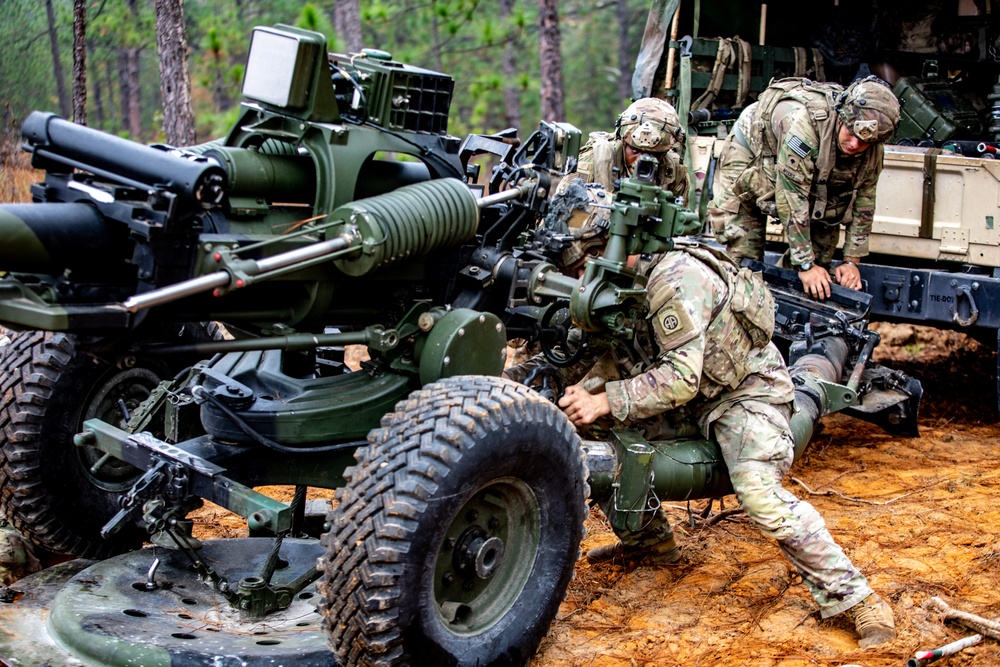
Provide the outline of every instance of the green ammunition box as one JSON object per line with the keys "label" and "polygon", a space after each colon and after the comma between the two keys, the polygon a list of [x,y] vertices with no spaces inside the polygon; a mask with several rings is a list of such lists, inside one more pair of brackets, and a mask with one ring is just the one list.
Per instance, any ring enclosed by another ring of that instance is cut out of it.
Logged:
{"label": "green ammunition box", "polygon": [[917,141],[928,139],[938,142],[950,139],[979,139],[983,129],[979,113],[965,99],[955,94],[949,81],[933,78],[901,77],[893,89],[901,104],[901,120],[893,140],[909,139]]}

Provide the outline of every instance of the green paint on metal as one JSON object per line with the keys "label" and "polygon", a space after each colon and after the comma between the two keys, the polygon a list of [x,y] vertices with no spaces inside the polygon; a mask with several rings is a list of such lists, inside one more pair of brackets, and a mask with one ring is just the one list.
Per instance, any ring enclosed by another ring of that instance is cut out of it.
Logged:
{"label": "green paint on metal", "polygon": [[822,394],[822,399],[823,411],[821,416],[838,412],[843,410],[856,404],[858,399],[857,393],[848,387],[843,385],[818,378],[814,378],[813,381]]}
{"label": "green paint on metal", "polygon": [[[247,617],[231,608],[219,591],[202,581],[185,554],[170,549],[143,549],[103,561],[89,563],[85,569],[68,572],[59,583],[32,584],[34,577],[23,580],[32,599],[40,588],[43,595],[58,585],[59,591],[48,602],[48,623],[36,621],[15,626],[25,632],[31,632],[39,652],[25,652],[23,638],[9,644],[21,649],[14,663],[28,667],[84,665],[88,667],[189,667],[220,664],[280,664],[307,667],[332,667],[336,664],[326,642],[315,604],[316,559],[325,552],[317,540],[288,538],[282,543],[281,556],[289,565],[275,572],[272,584],[278,596],[287,598],[289,607],[269,613],[265,620]],[[198,553],[226,583],[244,582],[258,573],[271,551],[273,540],[263,538],[207,540]],[[16,616],[39,619],[42,615],[29,603]],[[6,637],[0,629],[0,651],[4,651]],[[7,608],[0,609],[0,623],[6,620]],[[159,567],[149,573],[154,559],[159,559]],[[21,607],[21,599],[12,606]]]}
{"label": "green paint on metal", "polygon": [[[52,605],[49,626],[57,639],[74,656],[90,667],[172,667],[172,661],[168,652],[156,646],[124,642],[115,635],[92,633],[85,620],[83,608],[93,610],[98,596],[89,594],[89,583],[71,580],[57,596]],[[87,608],[71,601],[82,597],[94,599]]]}
{"label": "green paint on metal", "polygon": [[253,490],[228,478],[220,476],[215,478],[215,496],[212,501],[247,519],[251,531],[266,530],[276,534],[291,530],[292,510],[290,506]]}
{"label": "green paint on metal", "polygon": [[[356,228],[363,241],[357,252],[335,261],[336,266],[348,275],[361,276],[391,265],[421,257],[437,249],[455,246],[474,238],[479,219],[479,210],[471,190],[462,182],[456,179],[437,179],[402,187],[390,193],[351,202],[342,206],[331,214],[331,221],[345,221],[346,226]],[[333,235],[342,233],[337,229]]]}
{"label": "green paint on metal", "polygon": [[655,441],[651,443],[656,452],[653,464],[653,474],[655,482],[655,492],[660,500],[685,500],[689,499],[719,497],[732,493],[728,470],[718,444],[713,441],[697,438],[666,441]]}
{"label": "green paint on metal", "polygon": [[470,374],[498,376],[503,369],[506,350],[506,332],[497,315],[462,308],[449,311],[434,324],[425,341],[417,345],[421,383],[426,384],[445,377]]}
{"label": "green paint on metal", "polygon": [[48,266],[51,260],[49,252],[26,223],[11,212],[8,208],[0,207],[0,236],[3,240],[4,247],[10,250],[16,249],[19,263],[34,264],[38,266]]}
{"label": "green paint on metal", "polygon": [[647,502],[651,490],[654,450],[641,436],[637,431],[613,429],[611,439],[619,453],[621,468],[612,513],[609,519],[616,530],[637,532],[648,522],[652,509]]}
{"label": "green paint on metal", "polygon": [[475,492],[456,514],[446,531],[435,564],[434,597],[439,616],[450,632],[461,635],[476,635],[485,631],[505,615],[518,598],[534,566],[541,537],[541,515],[538,500],[530,487],[521,480],[505,477],[497,479]]}

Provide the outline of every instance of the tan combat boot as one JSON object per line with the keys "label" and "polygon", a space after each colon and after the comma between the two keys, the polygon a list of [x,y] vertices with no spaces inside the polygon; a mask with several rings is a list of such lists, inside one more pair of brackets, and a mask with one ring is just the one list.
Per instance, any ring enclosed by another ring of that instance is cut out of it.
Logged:
{"label": "tan combat boot", "polygon": [[877,593],[873,593],[862,601],[847,610],[847,614],[854,620],[859,639],[858,643],[861,648],[866,648],[888,642],[895,638],[895,631],[893,613],[889,605]]}
{"label": "tan combat boot", "polygon": [[672,535],[668,539],[648,546],[638,547],[626,547],[620,541],[612,544],[594,548],[588,551],[586,555],[588,562],[593,563],[605,562],[616,559],[623,559],[636,560],[645,559],[668,564],[678,562],[681,557],[679,549]]}

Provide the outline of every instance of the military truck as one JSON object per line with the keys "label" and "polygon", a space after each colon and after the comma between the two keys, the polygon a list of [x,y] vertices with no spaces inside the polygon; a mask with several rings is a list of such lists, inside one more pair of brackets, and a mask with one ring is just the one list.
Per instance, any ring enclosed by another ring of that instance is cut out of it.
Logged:
{"label": "military truck", "polygon": [[[544,376],[529,388],[499,377],[509,337],[536,339],[553,366],[575,363],[583,353],[628,345],[645,330],[645,281],[627,265],[630,255],[664,252],[701,227],[697,216],[655,185],[655,173],[623,180],[610,206],[608,247],[577,277],[564,275],[556,262],[573,238],[549,210],[552,181],[574,169],[581,133],[566,123],[545,122],[523,143],[509,132],[456,139],[447,132],[452,78],[398,62],[382,51],[328,55],[323,35],[280,25],[253,31],[239,118],[226,137],[197,147],[144,146],[36,112],[25,121],[21,137],[45,179],[32,187],[32,204],[0,205],[0,322],[14,332],[0,354],[0,512],[35,545],[66,560],[0,593],[0,660],[23,666],[62,665],[521,665],[527,663],[558,609],[575,566],[588,502],[607,502],[614,526],[640,525],[661,500],[715,497],[731,491],[718,444],[698,438],[646,442],[638,431],[616,428],[607,440],[583,442],[551,399],[558,395]],[[844,410],[897,432],[915,433],[920,383],[870,362],[879,336],[868,329],[870,298],[841,289],[825,304],[810,303],[782,270],[761,265],[776,298],[776,338],[787,356],[798,390],[793,430],[800,455],[821,415]],[[189,513],[208,500],[245,518],[252,537],[198,541]],[[305,518],[309,487],[336,489],[336,504],[317,530]],[[370,358],[354,371],[344,363],[348,345],[365,345]],[[258,491],[267,484],[293,488],[287,503]],[[473,157],[491,155],[497,166],[481,180]]]}
{"label": "military truck", "polygon": [[[738,115],[774,77],[799,76],[847,84],[856,77],[872,73],[889,82],[901,102],[902,118],[899,129],[885,149],[884,169],[878,185],[871,253],[860,266],[865,289],[872,297],[872,320],[921,324],[963,332],[997,350],[1000,327],[1000,239],[995,228],[1000,202],[997,157],[1000,134],[1000,65],[997,58],[1000,20],[987,3],[969,1],[868,3],[843,0],[812,5],[806,18],[798,4],[782,0],[759,3],[654,0],[633,79],[634,96],[655,95],[671,100],[689,121],[688,159],[693,178],[689,200],[705,219],[715,158],[724,138]],[[782,229],[770,225],[768,262],[775,262],[784,249]]]}

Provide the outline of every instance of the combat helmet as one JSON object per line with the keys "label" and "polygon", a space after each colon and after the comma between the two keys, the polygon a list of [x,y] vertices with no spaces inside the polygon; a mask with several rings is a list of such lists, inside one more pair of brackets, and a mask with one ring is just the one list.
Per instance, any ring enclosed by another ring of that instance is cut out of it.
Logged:
{"label": "combat helmet", "polygon": [[839,118],[857,138],[868,143],[880,143],[889,139],[895,131],[899,123],[900,115],[900,107],[899,102],[892,90],[886,82],[875,76],[868,76],[854,82],[841,94],[836,107]]}
{"label": "combat helmet", "polygon": [[649,97],[637,100],[622,112],[616,122],[616,138],[620,138],[628,145],[642,152],[664,153],[682,142],[684,135],[677,112],[671,104],[662,99]]}

